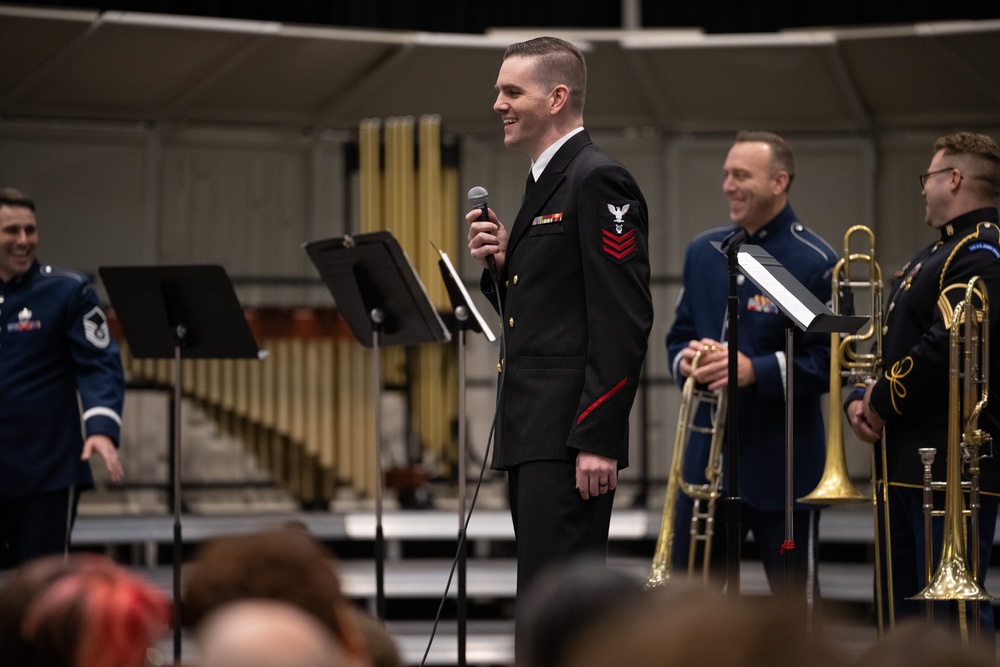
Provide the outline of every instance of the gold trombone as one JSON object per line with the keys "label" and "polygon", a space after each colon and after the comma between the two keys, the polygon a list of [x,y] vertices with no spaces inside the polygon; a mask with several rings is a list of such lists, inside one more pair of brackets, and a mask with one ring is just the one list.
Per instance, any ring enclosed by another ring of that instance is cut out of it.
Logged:
{"label": "gold trombone", "polygon": [[[660,531],[652,565],[645,585],[647,589],[664,585],[671,577],[675,514],[679,492],[694,499],[690,532],[691,536],[688,563],[688,576],[694,574],[697,543],[704,542],[702,564],[704,580],[708,579],[715,506],[721,492],[722,443],[724,432],[726,405],[726,389],[711,391],[697,387],[694,375],[703,354],[717,350],[716,346],[712,345],[699,350],[692,359],[691,372],[683,386],[673,456],[669,473]],[[691,433],[710,434],[711,440],[708,465],[705,472],[706,484],[692,483],[683,480],[683,460]],[[702,404],[710,406],[711,418],[709,426],[698,426],[693,422]]]}
{"label": "gold trombone", "polygon": [[[964,601],[991,601],[992,597],[979,582],[979,474],[983,448],[991,448],[991,436],[978,427],[978,419],[987,402],[989,391],[989,301],[985,282],[978,276],[969,280],[964,298],[955,308],[949,332],[950,351],[949,362],[949,422],[946,482],[938,483],[928,479],[925,483],[925,495],[934,487],[945,486],[945,507],[943,511],[935,511],[925,502],[925,512],[933,516],[942,516],[944,521],[941,555],[936,572],[922,591],[909,599],[930,601],[939,600],[959,600],[959,617],[963,638],[967,641],[967,626]],[[967,556],[965,517],[970,519],[969,540],[973,551],[971,559]],[[962,469],[967,463],[970,481],[962,483]],[[931,530],[925,530],[925,543],[929,551],[932,538]],[[969,505],[965,508],[962,493],[964,488],[969,488]],[[976,308],[973,301],[978,296],[982,307]]]}
{"label": "gold trombone", "polygon": [[[844,253],[833,269],[831,309],[837,315],[851,315],[854,310],[853,296],[855,289],[866,288],[869,302],[869,324],[862,333],[844,336],[837,332],[831,333],[829,429],[824,470],[820,481],[814,490],[797,501],[804,503],[827,504],[843,504],[863,502],[869,499],[857,489],[850,479],[847,468],[841,413],[841,381],[846,379],[853,384],[876,378],[880,372],[881,361],[882,280],[880,267],[875,260],[873,231],[864,225],[854,225],[844,235]],[[867,235],[868,247],[865,252],[851,253],[852,236]],[[867,267],[863,277],[855,277],[852,265]],[[867,353],[858,352],[857,344],[870,341],[871,345]]]}
{"label": "gold trombone", "polygon": [[[844,254],[834,267],[832,281],[831,311],[839,315],[854,314],[854,289],[867,290],[869,323],[862,333],[845,336],[831,333],[830,394],[829,426],[826,460],[820,482],[810,494],[798,499],[801,503],[842,504],[871,501],[874,516],[875,536],[875,587],[878,630],[881,635],[886,621],[883,609],[887,606],[888,626],[894,626],[894,612],[891,562],[888,556],[891,551],[889,532],[888,484],[885,476],[887,453],[883,439],[880,450],[881,466],[876,459],[876,449],[872,448],[870,465],[871,473],[872,495],[865,497],[851,481],[847,470],[841,411],[841,381],[845,379],[850,384],[862,384],[879,378],[882,365],[882,310],[883,284],[881,270],[875,258],[875,238],[871,229],[863,225],[849,227],[844,236]],[[883,572],[879,532],[879,496],[882,500],[883,524],[885,528],[885,572]],[[858,253],[850,251],[854,236],[867,237],[867,248]],[[887,605],[883,604],[882,583],[884,579],[887,587]],[[858,343],[870,342],[867,352],[859,352]],[[855,276],[855,265],[865,268]]]}

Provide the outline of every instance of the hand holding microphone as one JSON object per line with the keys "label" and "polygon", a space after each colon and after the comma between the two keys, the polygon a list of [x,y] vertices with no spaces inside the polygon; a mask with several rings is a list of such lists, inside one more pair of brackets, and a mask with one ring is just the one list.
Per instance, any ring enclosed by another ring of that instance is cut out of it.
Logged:
{"label": "hand holding microphone", "polygon": [[[481,211],[478,217],[474,218],[469,222],[489,221],[488,202],[488,191],[484,188],[480,186],[474,186],[468,193],[469,202],[472,207]],[[491,277],[495,282],[497,279],[497,268],[494,253],[490,253],[486,255],[485,260]],[[502,252],[503,244],[503,239],[506,235],[502,225],[498,223],[496,231],[499,246]],[[471,241],[478,233],[474,234],[470,228],[470,248],[471,246]]]}

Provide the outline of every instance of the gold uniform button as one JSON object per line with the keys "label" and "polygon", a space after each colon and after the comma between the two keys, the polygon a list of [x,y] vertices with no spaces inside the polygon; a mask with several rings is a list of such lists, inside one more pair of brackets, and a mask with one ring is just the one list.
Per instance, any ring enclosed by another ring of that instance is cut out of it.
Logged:
{"label": "gold uniform button", "polygon": [[516,274],[513,278],[514,285],[517,285],[518,283],[519,278]]}
{"label": "gold uniform button", "polygon": [[510,328],[513,328],[515,325],[515,321],[513,317],[512,316],[509,320],[509,324]]}
{"label": "gold uniform button", "polygon": [[503,359],[497,363],[497,370],[498,372],[502,372],[504,364],[504,360]]}

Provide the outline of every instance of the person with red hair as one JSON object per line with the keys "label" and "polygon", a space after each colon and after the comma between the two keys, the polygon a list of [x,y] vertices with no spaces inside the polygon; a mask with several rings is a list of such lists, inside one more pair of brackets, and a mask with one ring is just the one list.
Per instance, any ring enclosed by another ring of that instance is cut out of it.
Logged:
{"label": "person with red hair", "polygon": [[35,560],[22,568],[8,580],[0,591],[0,644],[3,648],[3,660],[6,667],[141,667],[150,662],[148,653],[169,630],[172,611],[171,603],[165,594],[104,556],[93,554],[75,554],[68,557],[52,556]]}

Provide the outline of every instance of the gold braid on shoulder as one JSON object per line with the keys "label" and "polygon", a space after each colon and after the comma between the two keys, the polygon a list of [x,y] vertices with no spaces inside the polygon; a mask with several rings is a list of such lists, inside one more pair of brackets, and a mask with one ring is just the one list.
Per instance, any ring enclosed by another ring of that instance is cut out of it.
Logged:
{"label": "gold braid on shoulder", "polygon": [[944,287],[944,280],[950,265],[960,250],[970,243],[979,240],[991,243],[996,246],[1000,246],[1000,228],[995,224],[988,221],[977,223],[976,230],[965,237],[958,243],[949,255],[942,269],[939,280],[939,291],[943,291]]}

